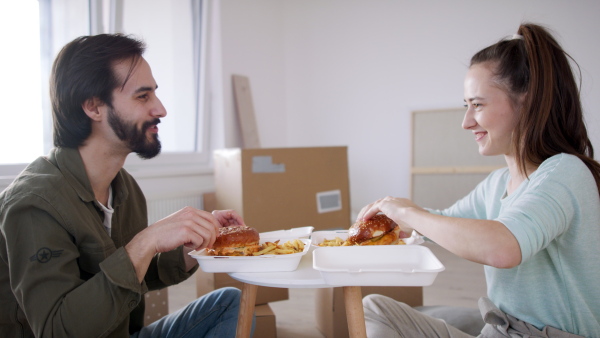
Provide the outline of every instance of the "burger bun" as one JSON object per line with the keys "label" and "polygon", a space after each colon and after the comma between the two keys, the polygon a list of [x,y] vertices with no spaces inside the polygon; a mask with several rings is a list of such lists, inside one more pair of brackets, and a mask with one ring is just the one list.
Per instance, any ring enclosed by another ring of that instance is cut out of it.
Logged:
{"label": "burger bun", "polygon": [[349,229],[347,243],[350,245],[385,245],[398,244],[400,235],[400,227],[391,219],[383,214],[378,214],[367,220],[360,220],[353,224]]}
{"label": "burger bun", "polygon": [[231,226],[219,228],[219,233],[211,249],[208,249],[208,254],[216,256],[253,256],[251,254],[260,250],[260,237],[258,231],[254,228],[246,226]]}

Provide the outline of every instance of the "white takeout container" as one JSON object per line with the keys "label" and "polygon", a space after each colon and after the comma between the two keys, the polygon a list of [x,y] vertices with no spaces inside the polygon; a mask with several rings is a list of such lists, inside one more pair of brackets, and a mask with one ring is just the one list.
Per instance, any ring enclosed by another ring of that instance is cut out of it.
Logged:
{"label": "white takeout container", "polygon": [[337,237],[344,241],[348,238],[348,230],[335,230],[331,231],[316,231],[311,234],[311,242],[313,246],[319,246],[320,243],[324,242],[324,240],[333,240]]}
{"label": "white takeout container", "polygon": [[446,269],[429,248],[418,245],[382,245],[380,246],[357,246],[335,247],[321,247],[313,251],[313,268],[319,271],[326,284],[334,286],[427,286],[432,284],[438,273]]}
{"label": "white takeout container", "polygon": [[[215,256],[207,255],[206,249],[192,251],[188,254],[199,262],[200,268],[205,272],[221,272],[225,273],[240,272],[272,272],[293,271],[297,269],[301,259],[309,250],[311,241],[310,239],[300,239],[304,244],[304,250],[300,253],[277,255],[243,256]],[[261,238],[260,243],[262,244],[267,241],[271,242],[272,240],[268,238],[264,239]],[[286,240],[278,242],[280,245],[288,241]]]}
{"label": "white takeout container", "polygon": [[260,233],[260,239],[280,240],[280,243],[290,240],[297,239],[305,238],[309,238],[314,229],[314,226],[308,226],[304,227],[293,228],[286,230],[280,230]]}
{"label": "white takeout container", "polygon": [[[336,236],[345,241],[348,237],[348,230],[335,230],[333,231],[316,231],[311,234],[311,241],[312,245],[320,248],[319,244],[323,242],[325,239],[329,240],[333,240]],[[414,230],[410,237],[401,239],[408,245],[422,244],[424,242],[424,238],[415,231]]]}

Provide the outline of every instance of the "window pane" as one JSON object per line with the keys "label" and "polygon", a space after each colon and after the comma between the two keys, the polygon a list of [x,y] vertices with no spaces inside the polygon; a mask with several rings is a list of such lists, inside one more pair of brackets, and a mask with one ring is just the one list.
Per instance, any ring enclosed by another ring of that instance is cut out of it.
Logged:
{"label": "window pane", "polygon": [[132,34],[144,40],[147,45],[147,50],[144,56],[152,68],[153,75],[159,87],[157,94],[167,111],[167,116],[161,121],[160,134],[163,152],[195,152],[196,116],[196,95],[193,52],[192,19],[191,1],[187,0],[158,0],[154,1],[140,0],[128,0],[123,2],[123,16],[122,29],[124,34]]}
{"label": "window pane", "polygon": [[[7,52],[0,54],[0,99],[3,103],[1,108],[0,141],[3,146],[0,151],[0,165],[10,163],[27,163],[48,152],[52,145],[52,129],[48,90],[49,69],[58,51],[67,43],[78,36],[89,35],[89,1],[53,0],[20,0],[16,1],[0,1],[0,42]],[[196,108],[197,90],[195,84],[196,75],[194,69],[191,0],[157,0],[153,1],[133,0],[123,0],[123,33],[136,35],[146,41],[148,48],[145,56],[151,66],[159,87],[158,94],[169,113],[159,128],[164,152],[193,152],[202,149],[202,140],[196,140],[197,121]],[[40,17],[42,26],[40,37]]]}
{"label": "window pane", "polygon": [[0,141],[0,164],[30,162],[38,156],[43,153],[43,133],[41,95],[40,52],[40,35],[38,2],[33,0],[24,1],[0,1],[0,41],[3,51],[0,55],[0,99],[1,104]]}
{"label": "window pane", "polygon": [[1,106],[0,143],[3,145],[0,152],[0,165],[14,163],[27,163],[39,156],[47,153],[52,146],[52,129],[49,102],[48,82],[51,63],[62,46],[76,37],[88,34],[89,30],[87,1],[53,0],[23,0],[21,1],[0,1],[0,42],[4,49],[11,52],[0,53],[0,98]]}

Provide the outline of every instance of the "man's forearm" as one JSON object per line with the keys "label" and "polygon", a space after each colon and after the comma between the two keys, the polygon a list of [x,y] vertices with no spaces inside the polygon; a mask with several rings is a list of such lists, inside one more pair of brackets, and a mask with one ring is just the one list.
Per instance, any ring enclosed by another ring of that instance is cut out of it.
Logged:
{"label": "man's forearm", "polygon": [[143,232],[141,232],[133,238],[125,247],[125,249],[128,254],[135,269],[138,279],[141,284],[147,272],[152,259],[156,253],[153,247],[149,245],[144,237]]}

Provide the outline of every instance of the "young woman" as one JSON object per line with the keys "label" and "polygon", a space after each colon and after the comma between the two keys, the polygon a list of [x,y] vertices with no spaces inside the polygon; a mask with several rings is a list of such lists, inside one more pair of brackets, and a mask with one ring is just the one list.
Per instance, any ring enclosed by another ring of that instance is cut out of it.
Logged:
{"label": "young woman", "polygon": [[[503,155],[508,167],[493,172],[468,195],[446,210],[423,209],[406,199],[387,197],[365,206],[359,215],[359,219],[367,219],[380,212],[390,217],[406,231],[413,229],[460,257],[485,265],[488,297],[480,300],[479,305],[486,324],[480,337],[510,337],[528,335],[539,337],[597,337],[600,333],[600,266],[596,260],[600,255],[600,165],[593,158],[593,149],[584,124],[578,87],[569,62],[570,58],[547,30],[535,24],[522,24],[516,35],[485,48],[473,56],[464,84],[466,111],[462,127],[474,134],[481,156]],[[422,314],[403,304],[382,296],[369,296],[364,299],[368,336],[373,337],[472,337],[438,320]]]}

